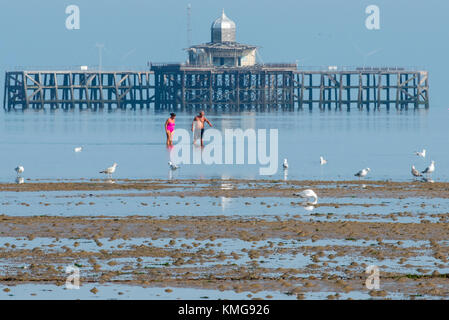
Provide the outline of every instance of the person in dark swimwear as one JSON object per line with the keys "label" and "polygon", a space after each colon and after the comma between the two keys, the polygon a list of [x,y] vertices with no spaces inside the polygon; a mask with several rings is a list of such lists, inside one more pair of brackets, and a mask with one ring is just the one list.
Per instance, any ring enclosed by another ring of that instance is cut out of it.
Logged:
{"label": "person in dark swimwear", "polygon": [[166,145],[168,146],[172,146],[173,144],[172,139],[173,133],[175,126],[175,121],[176,115],[175,113],[171,113],[169,118],[166,120],[165,125],[165,130],[167,138]]}
{"label": "person in dark swimwear", "polygon": [[192,131],[194,134],[193,145],[196,141],[199,137],[202,145],[200,146],[204,146],[203,142],[204,126],[204,122],[207,122],[210,127],[212,127],[212,125],[210,121],[205,117],[205,113],[202,109],[199,113],[193,120],[192,125]]}

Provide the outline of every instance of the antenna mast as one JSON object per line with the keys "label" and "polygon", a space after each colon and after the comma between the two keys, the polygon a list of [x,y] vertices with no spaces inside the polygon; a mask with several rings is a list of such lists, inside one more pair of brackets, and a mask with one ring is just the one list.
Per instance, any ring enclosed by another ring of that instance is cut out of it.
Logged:
{"label": "antenna mast", "polygon": [[187,46],[190,47],[191,45],[191,31],[192,33],[191,24],[191,5],[190,2],[187,6]]}

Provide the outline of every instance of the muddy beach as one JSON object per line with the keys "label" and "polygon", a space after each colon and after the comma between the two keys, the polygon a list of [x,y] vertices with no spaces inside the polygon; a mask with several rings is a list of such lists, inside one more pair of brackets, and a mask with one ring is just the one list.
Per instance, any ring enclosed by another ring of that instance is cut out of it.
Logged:
{"label": "muddy beach", "polygon": [[[146,289],[163,288],[168,298],[177,296],[177,289],[204,289],[241,294],[248,298],[342,299],[375,298],[387,299],[446,298],[449,294],[449,205],[449,183],[370,181],[288,181],[220,180],[117,180],[112,183],[101,181],[62,181],[56,182],[28,181],[23,184],[0,184],[0,283],[3,296],[40,296],[37,285],[53,285],[55,290],[65,295],[66,266],[79,267],[81,286],[92,286],[89,295],[101,297],[103,285],[121,285]],[[306,188],[313,188],[319,196],[319,204],[305,211],[303,201],[292,194]],[[380,289],[368,289],[365,284],[367,278],[366,267],[376,265],[380,271]],[[124,211],[113,211],[115,201],[120,201]],[[36,289],[21,289],[26,285],[35,285]],[[82,215],[87,210],[93,214]]]}
{"label": "muddy beach", "polygon": [[315,180],[290,181],[276,180],[260,181],[262,180],[231,179],[221,180],[223,179],[142,180],[119,179],[109,180],[91,179],[87,181],[83,180],[76,181],[64,180],[53,182],[48,182],[37,180],[28,180],[24,184],[7,183],[0,183],[0,192],[6,191],[15,192],[72,191],[132,190],[146,191],[150,194],[155,193],[161,196],[216,196],[237,197],[241,196],[262,197],[290,197],[293,193],[305,188],[318,188],[322,196],[335,197],[355,196],[360,197],[426,197],[449,198],[449,182],[438,182],[426,183],[420,180],[404,182],[361,180],[323,181]]}

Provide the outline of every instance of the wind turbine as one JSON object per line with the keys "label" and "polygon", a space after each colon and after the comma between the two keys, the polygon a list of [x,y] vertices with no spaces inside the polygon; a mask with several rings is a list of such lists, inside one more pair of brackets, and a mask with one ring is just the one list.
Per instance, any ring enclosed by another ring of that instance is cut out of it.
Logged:
{"label": "wind turbine", "polygon": [[382,49],[383,48],[379,48],[375,50],[373,50],[369,52],[365,52],[358,47],[354,42],[353,44],[355,48],[362,57],[363,55],[363,68],[367,67],[366,66],[367,58],[381,51]]}
{"label": "wind turbine", "polygon": [[135,48],[132,49],[124,54],[121,59],[122,61],[126,60],[129,56],[135,53],[137,49]]}

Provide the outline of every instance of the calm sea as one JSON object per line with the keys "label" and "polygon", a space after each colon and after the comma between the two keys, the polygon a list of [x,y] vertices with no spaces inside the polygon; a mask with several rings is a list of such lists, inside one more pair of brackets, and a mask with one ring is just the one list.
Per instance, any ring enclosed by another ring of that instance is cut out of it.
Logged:
{"label": "calm sea", "polygon": [[[165,135],[163,127],[169,112],[141,111],[91,112],[33,112],[1,112],[0,117],[0,182],[11,182],[15,180],[14,168],[19,164],[25,166],[24,179],[80,179],[103,178],[98,172],[117,161],[118,167],[114,178],[146,179],[191,178],[308,179],[339,180],[353,179],[356,171],[365,167],[371,167],[370,179],[411,180],[410,167],[413,163],[418,169],[424,169],[432,160],[436,160],[436,170],[432,178],[437,181],[449,181],[449,110],[445,107],[431,106],[429,110],[387,111],[360,111],[354,108],[350,111],[293,111],[226,113],[211,112],[206,114],[216,129],[222,131],[227,128],[279,129],[277,173],[271,176],[259,176],[259,165],[182,165],[181,169],[171,173],[168,167],[169,153],[165,145]],[[176,128],[190,129],[193,113],[177,113]],[[424,148],[428,150],[426,159],[417,157],[413,152]],[[286,176],[282,168],[282,160],[287,157],[290,166]],[[328,160],[328,164],[321,166],[318,159],[322,155]],[[83,151],[78,153],[73,152],[76,146],[83,146]]]}

